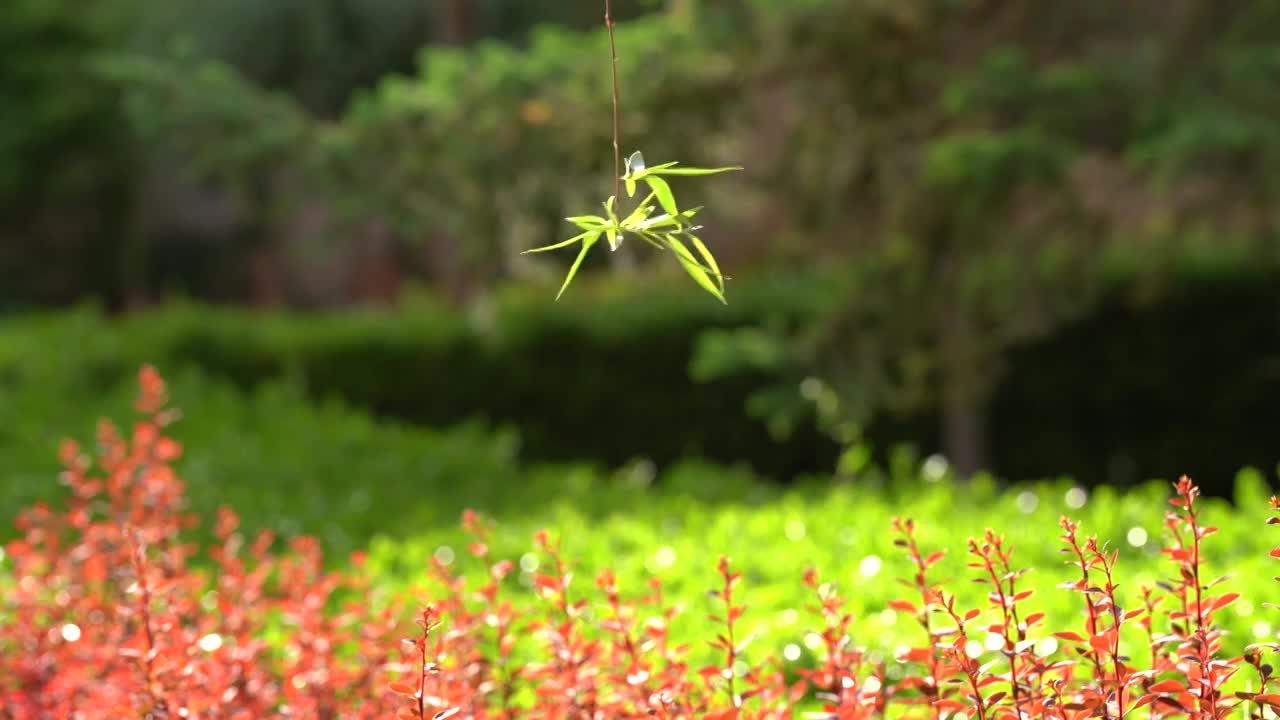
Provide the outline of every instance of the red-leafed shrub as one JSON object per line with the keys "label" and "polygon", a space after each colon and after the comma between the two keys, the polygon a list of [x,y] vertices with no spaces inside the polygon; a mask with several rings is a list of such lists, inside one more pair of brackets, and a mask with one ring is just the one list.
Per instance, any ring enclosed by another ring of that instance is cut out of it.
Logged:
{"label": "red-leafed shrub", "polygon": [[[672,644],[669,628],[678,615],[655,579],[645,594],[630,600],[608,569],[597,575],[594,595],[571,592],[572,564],[551,534],[541,531],[534,540],[548,561],[534,580],[535,601],[510,596],[511,561],[490,558],[486,519],[465,512],[462,527],[475,538],[468,551],[490,569],[479,586],[439,560],[426,569],[437,591],[413,617],[396,597],[377,603],[357,554],[345,572],[326,572],[316,540],[296,537],[279,552],[269,532],[245,539],[233,512],[222,508],[216,517],[216,543],[202,551],[183,538],[196,521],[184,508],[184,484],[172,468],[183,449],[164,431],[176,415],[166,409],[165,383],[153,369],[143,368],[138,421],[127,435],[104,421],[92,459],[70,442],[62,449],[66,507],[32,506],[16,520],[23,537],[7,546],[12,576],[1,580],[7,595],[0,609],[0,718],[221,718],[580,719],[633,718],[769,720],[804,716],[837,720],[890,717],[1057,718],[1261,717],[1280,710],[1280,688],[1261,654],[1276,644],[1252,644],[1239,658],[1224,655],[1215,616],[1239,597],[1211,590],[1220,581],[1203,578],[1203,541],[1216,531],[1200,520],[1197,486],[1182,478],[1165,521],[1175,541],[1164,551],[1175,568],[1173,581],[1139,589],[1142,605],[1125,611],[1117,600],[1117,552],[1079,534],[1077,523],[1063,517],[1060,539],[1078,574],[1061,588],[1081,595],[1080,627],[1045,629],[1043,615],[1025,610],[1032,593],[1018,585],[1023,573],[1004,538],[992,530],[966,544],[974,580],[987,585],[990,608],[965,608],[928,576],[943,553],[919,548],[912,519],[892,519],[891,528],[916,571],[902,582],[911,592],[889,606],[916,619],[921,641],[893,658],[906,672],[887,672],[885,662],[853,643],[845,601],[811,569],[802,580],[814,593],[822,647],[817,664],[789,677],[779,657],[745,651],[741,576],[721,557],[713,618],[722,630],[708,641],[719,661],[698,668],[688,646]],[[1142,659],[1123,656],[1118,639],[1126,624],[1144,631],[1149,645]],[[1002,640],[996,661],[980,662],[973,646],[991,633]],[[1061,640],[1066,653],[1038,653],[1034,637]],[[1257,692],[1231,692],[1228,682],[1246,672]]]}
{"label": "red-leafed shrub", "polygon": [[[377,612],[358,600],[367,591],[358,574],[324,573],[319,545],[312,538],[295,538],[284,556],[270,553],[273,538],[265,532],[249,543],[237,530],[237,516],[224,508],[217,516],[218,545],[208,550],[211,569],[195,570],[187,564],[197,550],[182,537],[196,520],[183,509],[184,485],[171,466],[183,449],[163,431],[176,416],[165,408],[165,383],[149,367],[140,373],[141,395],[136,407],[143,416],[127,435],[105,421],[99,427],[94,463],[71,442],[62,447],[63,481],[70,489],[64,510],[38,505],[22,513],[16,522],[24,537],[6,547],[13,567],[10,593],[0,611],[0,716],[20,720],[43,718],[258,718],[276,716],[328,718],[371,718],[392,716],[396,704],[384,689],[388,678],[400,672],[400,655],[395,646],[400,625],[389,609]],[[355,601],[334,608],[343,596]]]}

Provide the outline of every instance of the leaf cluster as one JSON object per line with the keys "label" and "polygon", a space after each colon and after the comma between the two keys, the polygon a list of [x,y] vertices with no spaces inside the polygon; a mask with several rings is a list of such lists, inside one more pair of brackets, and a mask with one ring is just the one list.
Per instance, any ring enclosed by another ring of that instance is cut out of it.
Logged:
{"label": "leaf cluster", "polygon": [[544,252],[580,244],[580,249],[564,280],[557,297],[561,296],[576,274],[587,254],[604,236],[611,250],[616,252],[629,232],[660,251],[671,251],[684,269],[698,285],[724,303],[725,279],[713,254],[695,233],[703,227],[692,223],[695,215],[702,210],[702,206],[681,210],[669,183],[662,176],[702,176],[743,169],[737,166],[716,168],[678,167],[679,163],[674,161],[647,168],[641,151],[636,151],[627,159],[626,172],[622,177],[628,197],[634,197],[641,181],[651,190],[630,213],[620,219],[617,200],[613,195],[603,203],[605,215],[585,215],[566,217],[582,232],[566,240],[550,245],[529,250],[524,253]]}

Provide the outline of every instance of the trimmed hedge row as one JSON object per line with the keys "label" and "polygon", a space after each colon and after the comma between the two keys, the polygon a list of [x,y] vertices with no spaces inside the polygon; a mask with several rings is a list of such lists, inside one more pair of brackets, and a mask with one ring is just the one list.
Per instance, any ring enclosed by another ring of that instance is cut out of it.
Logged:
{"label": "trimmed hedge row", "polygon": [[1173,289],[1156,301],[1140,303],[1119,296],[1105,303],[1098,312],[1046,339],[1014,350],[1009,356],[1010,371],[995,399],[991,416],[992,460],[1002,475],[1021,479],[1067,472],[1088,485],[1109,484],[1126,487],[1150,477],[1173,479],[1186,472],[1194,477],[1207,495],[1229,496],[1232,477],[1243,464],[1269,470],[1280,462],[1280,271],[1272,268],[1181,276]]}
{"label": "trimmed hedge row", "polygon": [[[247,390],[286,380],[314,400],[337,399],[382,417],[437,427],[476,417],[519,430],[522,458],[543,461],[585,460],[616,466],[641,457],[663,466],[688,455],[721,462],[744,462],[777,481],[832,468],[838,450],[812,426],[802,426],[784,443],[771,438],[764,424],[743,410],[750,393],[796,377],[749,366],[716,381],[692,381],[688,368],[695,341],[704,330],[770,323],[797,328],[819,317],[839,278],[775,275],[741,280],[727,308],[686,287],[585,282],[571,302],[550,303],[543,287],[507,290],[491,306],[464,315],[416,298],[397,311],[350,310],[316,316],[180,304],[108,321],[92,310],[9,319],[0,335],[0,394],[19,385],[48,387],[85,397],[117,385],[148,360],[170,374],[190,368]],[[1157,304],[1135,305],[1127,289],[1092,316],[1051,337],[1010,351],[1008,372],[990,411],[990,457],[996,474],[1016,479],[1070,474],[1089,486],[1105,482],[1120,485],[1192,471],[1208,494],[1226,494],[1228,481],[1242,463],[1270,469],[1280,457],[1275,435],[1280,419],[1280,281],[1271,271],[1183,277]],[[938,448],[936,415],[929,410],[912,417],[883,419],[868,435],[878,449],[905,440],[927,454]]]}
{"label": "trimmed hedge row", "polygon": [[[594,285],[575,286],[573,302],[552,303],[545,288],[512,289],[501,294],[493,306],[463,315],[416,297],[396,311],[363,309],[316,315],[250,311],[179,303],[107,321],[92,309],[12,320],[0,343],[0,382],[68,382],[84,391],[115,384],[149,361],[168,374],[192,367],[246,389],[280,377],[295,383],[314,399],[336,398],[380,416],[426,425],[448,425],[473,417],[518,428],[523,457],[552,461],[586,459],[616,465],[641,457],[663,465],[689,455],[728,461],[748,460],[758,471],[780,479],[832,466],[837,449],[815,429],[802,430],[783,445],[772,441],[765,426],[744,412],[748,393],[774,380],[759,371],[702,383],[691,382],[688,366],[696,339],[703,330],[775,322],[791,328],[812,321],[823,308],[833,280],[807,276],[801,280],[779,274],[739,283],[727,308],[686,287]],[[47,358],[63,347],[67,355]]]}

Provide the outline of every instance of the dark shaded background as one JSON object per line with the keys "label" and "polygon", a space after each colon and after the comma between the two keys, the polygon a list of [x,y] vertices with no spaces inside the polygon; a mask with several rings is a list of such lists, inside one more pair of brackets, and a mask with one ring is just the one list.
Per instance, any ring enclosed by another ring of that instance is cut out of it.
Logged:
{"label": "dark shaded background", "polygon": [[[1276,236],[1280,98],[1280,0],[1160,0],[1039,3],[986,0],[617,0],[625,151],[641,147],[651,162],[746,165],[747,172],[680,185],[682,202],[707,205],[707,238],[733,279],[726,308],[698,294],[666,259],[633,247],[595,257],[560,304],[550,302],[569,258],[518,253],[565,236],[564,216],[589,211],[609,192],[612,167],[607,47],[598,0],[349,0],[199,3],[192,0],[10,0],[0,18],[0,389],[14,399],[32,387],[31,358],[74,355],[58,372],[85,382],[123,383],[141,361],[199,369],[245,388],[288,377],[318,401],[335,397],[393,419],[439,426],[478,416],[517,427],[528,459],[671,462],[686,455],[745,462],[778,479],[833,469],[842,446],[864,437],[879,454],[900,441],[947,457],[961,472],[985,468],[1014,479],[1069,473],[1088,483],[1124,483],[1191,472],[1207,490],[1224,492],[1241,465],[1275,468],[1280,410],[1280,250]],[[86,307],[102,310],[73,349],[61,328]],[[391,309],[424,293],[432,302]]]}

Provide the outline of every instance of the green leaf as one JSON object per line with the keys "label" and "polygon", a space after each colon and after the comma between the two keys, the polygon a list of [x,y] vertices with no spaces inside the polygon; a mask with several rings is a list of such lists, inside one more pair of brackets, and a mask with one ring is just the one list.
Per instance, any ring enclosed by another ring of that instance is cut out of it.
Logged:
{"label": "green leaf", "polygon": [[668,214],[664,213],[663,214],[652,217],[636,224],[628,229],[637,230],[649,230],[671,226],[679,227],[681,224],[679,219]]}
{"label": "green leaf", "polygon": [[634,179],[630,178],[625,178],[624,181],[628,197],[634,197],[636,189],[636,183]]}
{"label": "green leaf", "polygon": [[620,244],[620,240],[616,228],[611,226],[605,230],[605,232],[612,252],[616,250]]}
{"label": "green leaf", "polygon": [[666,181],[659,177],[650,175],[644,178],[645,182],[651,187],[659,202],[667,213],[673,216],[678,215],[679,211],[670,187]]}
{"label": "green leaf", "polygon": [[656,195],[652,192],[642,200],[627,218],[620,224],[625,227],[633,225],[642,221],[654,209],[650,204]]}
{"label": "green leaf", "polygon": [[685,210],[679,213],[678,217],[687,220],[691,220],[693,217],[695,215],[703,209],[703,206],[698,206],[693,208]]}
{"label": "green leaf", "polygon": [[678,165],[678,162],[673,161],[633,172],[629,171],[624,177],[629,177],[634,180],[640,180],[654,173],[654,171],[663,170]]}
{"label": "green leaf", "polygon": [[567,240],[547,246],[525,250],[520,254],[525,254],[543,252],[563,248],[576,242],[588,235],[594,232],[598,235],[598,231],[589,231],[575,236]]}
{"label": "green leaf", "polygon": [[599,238],[600,232],[588,233],[582,244],[582,248],[571,267],[556,297],[557,302],[576,274],[583,260],[591,248]]}
{"label": "green leaf", "polygon": [[659,250],[663,251],[667,250],[667,246],[663,244],[657,239],[653,233],[643,230],[635,230],[635,234]]}
{"label": "green leaf", "polygon": [[594,231],[601,230],[608,226],[608,222],[601,219],[596,220],[586,220],[575,223],[577,227],[585,231]]}
{"label": "green leaf", "polygon": [[718,276],[718,272],[703,264],[693,255],[679,238],[680,233],[674,232],[667,232],[662,236],[667,245],[673,249],[677,255],[696,266],[709,276],[715,275]]}
{"label": "green leaf", "polygon": [[740,166],[730,166],[732,167],[712,168],[711,169],[690,167],[684,168],[671,168],[659,170],[651,169],[647,172],[658,175],[679,175],[688,176],[707,175],[740,170],[745,169]]}
{"label": "green leaf", "polygon": [[708,267],[712,270],[721,291],[723,293],[725,289],[725,279],[719,268],[714,256],[699,238],[691,234],[687,236],[706,262]]}
{"label": "green leaf", "polygon": [[668,234],[667,239],[670,246],[675,250],[677,257],[688,274],[700,285],[723,303],[728,304],[722,292],[710,278],[705,270],[696,260],[687,248],[675,237]]}
{"label": "green leaf", "polygon": [[682,227],[686,224],[684,221],[692,218],[701,208],[696,208],[684,211],[675,216],[665,213],[651,217],[637,223],[627,223],[623,226],[633,231],[648,230],[670,226]]}

